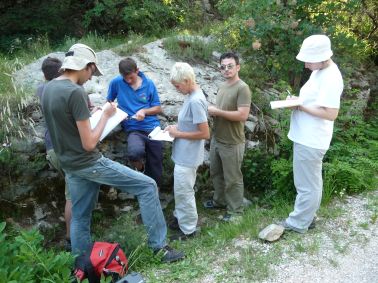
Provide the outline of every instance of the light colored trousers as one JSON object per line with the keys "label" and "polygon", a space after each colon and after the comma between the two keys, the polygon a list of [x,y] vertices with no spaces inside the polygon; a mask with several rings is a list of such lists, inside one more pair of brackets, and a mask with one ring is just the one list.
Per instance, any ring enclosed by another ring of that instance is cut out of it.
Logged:
{"label": "light colored trousers", "polygon": [[293,149],[294,154],[293,159],[293,165],[294,183],[296,188],[297,194],[294,207],[294,211],[291,212],[286,220],[286,223],[297,231],[303,233],[307,231],[309,226],[313,220],[321,202],[323,185],[322,176],[322,160],[327,150],[315,149],[294,142]]}
{"label": "light colored trousers", "polygon": [[190,234],[196,231],[196,229],[198,218],[195,197],[194,187],[196,179],[196,172],[197,168],[191,167],[187,167],[179,165],[175,165],[174,170],[174,189],[175,205],[174,216],[177,218],[179,226],[181,230],[184,234]]}
{"label": "light colored trousers", "polygon": [[210,149],[210,175],[213,181],[214,191],[214,195],[213,199],[216,204],[222,206],[227,206],[227,213],[240,213],[243,209],[244,187],[243,177],[241,169],[245,148],[245,143],[237,144],[227,144],[218,142],[215,138],[212,137]]}

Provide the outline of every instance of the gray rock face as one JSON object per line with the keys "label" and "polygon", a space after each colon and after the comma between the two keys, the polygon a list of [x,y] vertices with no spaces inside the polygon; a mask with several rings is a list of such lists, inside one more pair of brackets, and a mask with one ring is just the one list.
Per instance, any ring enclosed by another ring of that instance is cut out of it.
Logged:
{"label": "gray rock face", "polygon": [[[179,110],[184,100],[185,96],[177,91],[170,82],[170,71],[175,62],[169,55],[164,48],[163,40],[158,40],[145,45],[136,53],[131,56],[137,63],[139,69],[153,81],[157,87],[163,111],[159,116],[163,128],[169,124],[176,123]],[[123,58],[111,50],[96,51],[99,65],[103,71],[104,75],[99,77],[94,77],[83,85],[90,98],[92,103],[96,106],[100,106],[105,103],[109,84],[112,79],[119,74],[118,67],[119,61]],[[45,130],[43,116],[41,112],[37,110],[31,115],[34,123],[33,129],[29,131],[31,136],[26,139],[21,141],[13,141],[12,144],[16,146],[18,152],[24,156],[26,161],[30,157],[44,152],[44,134]],[[44,82],[41,66],[44,59],[48,57],[54,57],[64,60],[65,52],[55,52],[42,57],[30,64],[25,66],[14,74],[14,79],[17,85],[34,93],[39,84]],[[217,60],[214,56],[214,61],[208,65],[204,64],[192,65],[196,75],[197,82],[208,96],[209,103],[215,103],[217,90],[219,85],[223,80],[221,75],[217,68]],[[125,164],[127,158],[126,153],[127,149],[126,136],[120,127],[117,127],[104,141],[99,144],[100,149],[106,157],[120,162]],[[246,124],[248,133],[250,134],[256,129],[257,118],[251,114]],[[52,178],[57,177],[52,170],[46,167],[45,172],[41,172],[37,175],[42,179],[42,176]],[[209,166],[209,155],[206,151],[204,165]],[[36,98],[29,103],[39,103]],[[118,47],[113,50],[116,50],[122,47]],[[166,146],[170,147],[170,143]]]}
{"label": "gray rock face", "polygon": [[[137,62],[139,69],[145,73],[155,84],[158,90],[163,112],[159,116],[163,127],[170,123],[177,121],[177,116],[180,108],[184,100],[184,95],[178,93],[169,80],[170,71],[175,62],[167,53],[163,45],[163,40],[159,40],[147,44],[140,49],[141,51],[130,56]],[[94,77],[83,85],[92,102],[96,106],[100,106],[105,103],[109,83],[113,78],[119,74],[118,69],[118,64],[122,57],[110,50],[97,51],[99,65],[103,71],[104,75],[99,77]],[[48,57],[54,57],[64,60],[64,52],[55,52],[42,57],[18,71],[14,75],[15,82],[22,88],[29,88],[31,92],[35,92],[38,85],[44,81],[41,66],[44,59]],[[209,65],[202,64],[192,65],[196,75],[197,82],[208,96],[209,103],[215,103],[217,90],[219,85],[223,80],[219,72],[216,67],[216,60]],[[33,114],[35,123],[33,132],[36,136],[29,139],[34,141],[32,145],[23,145],[24,149],[19,151],[28,152],[34,152],[38,143],[42,145],[37,148],[40,152],[43,148],[44,128],[42,114],[38,112]],[[246,124],[248,132],[253,132],[256,126],[257,118],[251,115]],[[124,154],[124,144],[121,149],[112,148],[112,155],[118,156],[117,152]],[[114,132],[120,132],[119,127]],[[15,144],[21,145],[17,140]],[[110,136],[105,143],[109,141]]]}

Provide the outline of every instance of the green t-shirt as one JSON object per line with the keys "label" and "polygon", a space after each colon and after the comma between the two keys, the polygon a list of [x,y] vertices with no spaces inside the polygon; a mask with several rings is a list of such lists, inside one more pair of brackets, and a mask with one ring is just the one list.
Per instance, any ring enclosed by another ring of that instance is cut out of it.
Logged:
{"label": "green t-shirt", "polygon": [[[236,111],[238,107],[250,107],[251,101],[251,92],[247,84],[241,80],[239,80],[231,85],[224,83],[219,88],[216,100],[216,107],[222,110],[231,111]],[[214,116],[214,124],[213,133],[216,140],[223,143],[232,144],[239,144],[245,142],[244,126],[244,122],[238,121],[230,121],[222,117]]]}
{"label": "green t-shirt", "polygon": [[85,168],[94,164],[102,156],[97,149],[89,152],[83,148],[76,122],[85,120],[90,118],[90,112],[88,108],[88,97],[83,88],[67,79],[68,80],[51,80],[46,86],[42,102],[42,106],[47,126],[50,133],[54,150],[61,164],[62,168],[70,171]]}

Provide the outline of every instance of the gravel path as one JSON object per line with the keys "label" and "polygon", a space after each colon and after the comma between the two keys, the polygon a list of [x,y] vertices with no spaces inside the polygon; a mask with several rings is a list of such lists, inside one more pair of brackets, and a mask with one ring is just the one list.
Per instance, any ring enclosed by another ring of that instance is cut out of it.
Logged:
{"label": "gravel path", "polygon": [[348,197],[345,202],[336,202],[334,208],[336,212],[339,208],[342,211],[340,216],[327,221],[320,219],[317,231],[313,233],[306,234],[303,239],[303,246],[318,246],[317,251],[312,254],[307,251],[300,253],[292,253],[292,244],[288,249],[289,256],[280,264],[273,267],[274,272],[269,280],[263,282],[269,283],[280,282],[297,282],[362,283],[378,283],[378,190],[366,196]]}
{"label": "gravel path", "polygon": [[262,283],[378,283],[378,190],[372,192],[355,196],[349,196],[342,200],[335,200],[327,208],[323,208],[319,214],[316,228],[303,235],[293,232],[287,232],[277,241],[272,243],[264,242],[249,235],[245,235],[234,239],[220,251],[209,254],[201,254],[200,257],[211,257],[207,275],[194,281],[200,283],[226,282],[245,283],[255,282]]}

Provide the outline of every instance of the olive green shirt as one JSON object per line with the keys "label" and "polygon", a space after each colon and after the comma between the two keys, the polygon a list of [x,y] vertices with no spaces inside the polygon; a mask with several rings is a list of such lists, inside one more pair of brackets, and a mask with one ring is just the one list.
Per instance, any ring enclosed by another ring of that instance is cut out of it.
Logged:
{"label": "olive green shirt", "polygon": [[[238,80],[238,81],[231,85],[226,84],[228,83],[223,83],[219,88],[216,100],[216,107],[222,110],[231,111],[237,111],[238,107],[250,107],[251,101],[251,92],[248,85],[242,80]],[[244,125],[244,121],[231,121],[219,116],[214,116],[214,125],[213,132],[215,139],[219,142],[229,144],[239,144],[245,142]]]}
{"label": "olive green shirt", "polygon": [[90,118],[90,112],[88,108],[88,97],[83,88],[67,79],[68,80],[52,80],[46,85],[42,101],[42,105],[47,127],[50,133],[54,150],[61,164],[61,167],[70,171],[81,169],[94,165],[101,155],[97,149],[91,151],[87,151],[83,148],[79,132],[75,121],[83,121]]}

